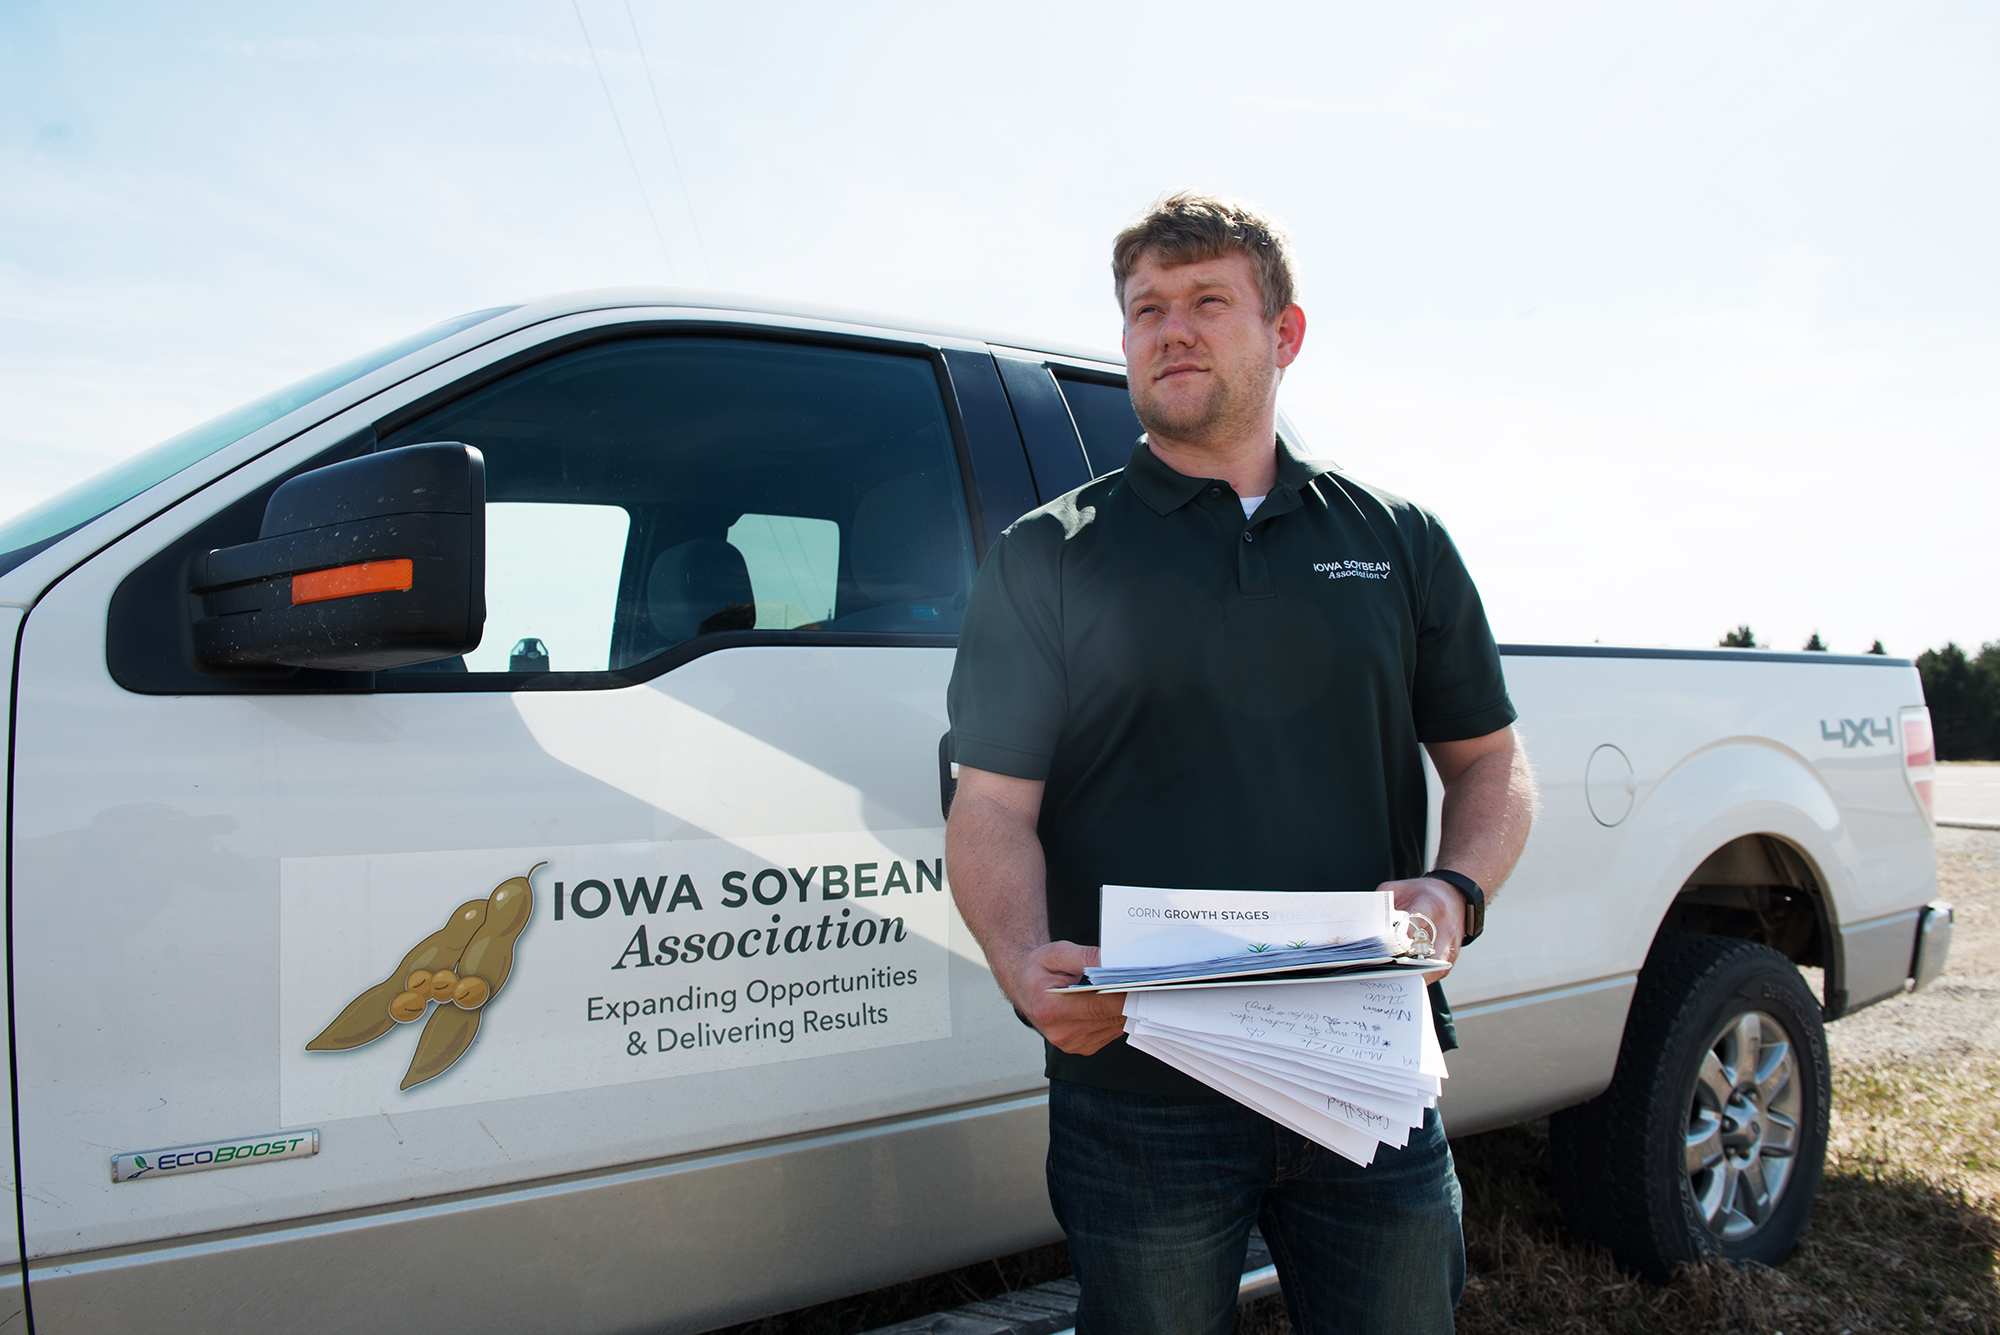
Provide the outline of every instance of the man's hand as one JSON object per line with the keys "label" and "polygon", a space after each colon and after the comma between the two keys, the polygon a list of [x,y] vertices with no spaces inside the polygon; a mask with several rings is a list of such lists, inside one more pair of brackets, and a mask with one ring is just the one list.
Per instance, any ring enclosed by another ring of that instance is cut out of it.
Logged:
{"label": "man's hand", "polygon": [[1083,968],[1098,963],[1098,949],[1050,939],[1044,894],[1045,864],[1036,828],[1044,784],[962,766],[947,828],[947,859],[954,898],[966,923],[983,949],[999,987],[1018,1012],[1059,1050],[1084,1056],[1097,1051],[1123,1033],[1123,994],[1050,995],[1050,990],[1083,981]]}
{"label": "man's hand", "polygon": [[1107,1045],[1124,1032],[1123,993],[1052,995],[1050,990],[1084,981],[1083,968],[1099,963],[1099,949],[1065,941],[1051,942],[1014,960],[1000,980],[1003,991],[1021,1014],[1053,1045],[1065,1052],[1088,1056]]}
{"label": "man's hand", "polygon": [[[1396,909],[1424,915],[1434,926],[1433,956],[1447,963],[1455,961],[1460,947],[1464,926],[1466,904],[1461,892],[1447,882],[1427,877],[1383,883],[1377,889],[1392,891]],[[1426,984],[1446,977],[1443,971],[1425,973]]]}

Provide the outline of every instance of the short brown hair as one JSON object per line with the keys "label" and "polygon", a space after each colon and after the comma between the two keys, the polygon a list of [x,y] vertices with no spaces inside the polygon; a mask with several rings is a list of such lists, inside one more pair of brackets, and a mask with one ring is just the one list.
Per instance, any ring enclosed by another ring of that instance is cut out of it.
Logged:
{"label": "short brown hair", "polygon": [[1288,236],[1274,220],[1244,201],[1183,190],[1155,201],[1147,213],[1118,234],[1114,241],[1112,264],[1115,294],[1122,312],[1126,282],[1139,261],[1149,254],[1168,267],[1215,259],[1236,250],[1248,256],[1263,298],[1263,316],[1274,323],[1295,298],[1296,287]]}

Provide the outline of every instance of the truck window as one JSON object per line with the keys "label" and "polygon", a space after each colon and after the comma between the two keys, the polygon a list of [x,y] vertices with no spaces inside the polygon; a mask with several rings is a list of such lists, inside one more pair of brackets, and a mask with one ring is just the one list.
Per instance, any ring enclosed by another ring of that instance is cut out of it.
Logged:
{"label": "truck window", "polygon": [[927,357],[752,339],[661,336],[594,345],[524,368],[383,435],[379,449],[442,439],[475,445],[486,459],[489,541],[486,638],[467,658],[378,674],[378,686],[392,689],[403,673],[460,672],[448,689],[511,689],[522,671],[585,672],[629,669],[704,636],[749,631],[801,637],[955,633],[974,568],[964,489],[936,371]]}
{"label": "truck window", "polygon": [[1058,372],[1057,381],[1083,444],[1094,477],[1125,467],[1143,429],[1133,411],[1128,393],[1123,383],[1071,376]]}

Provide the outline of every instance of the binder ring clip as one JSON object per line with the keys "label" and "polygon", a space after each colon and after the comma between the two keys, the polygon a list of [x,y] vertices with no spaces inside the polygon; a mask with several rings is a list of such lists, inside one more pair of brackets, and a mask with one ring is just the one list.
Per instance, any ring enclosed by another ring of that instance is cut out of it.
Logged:
{"label": "binder ring clip", "polygon": [[1436,927],[1427,916],[1416,912],[1412,912],[1408,914],[1412,932],[1412,941],[1411,956],[1425,960],[1434,954],[1436,935]]}

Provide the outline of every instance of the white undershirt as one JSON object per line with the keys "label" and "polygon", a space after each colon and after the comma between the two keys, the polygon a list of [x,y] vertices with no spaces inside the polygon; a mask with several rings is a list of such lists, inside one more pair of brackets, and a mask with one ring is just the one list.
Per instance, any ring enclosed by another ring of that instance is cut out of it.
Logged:
{"label": "white undershirt", "polygon": [[1251,497],[1239,497],[1246,520],[1252,517],[1258,507],[1266,497],[1262,495]]}

